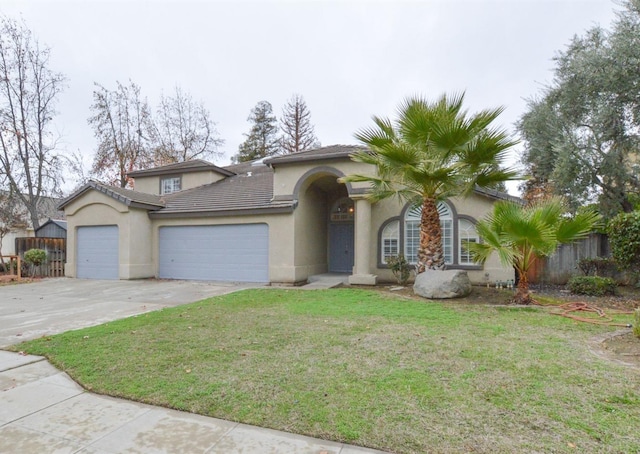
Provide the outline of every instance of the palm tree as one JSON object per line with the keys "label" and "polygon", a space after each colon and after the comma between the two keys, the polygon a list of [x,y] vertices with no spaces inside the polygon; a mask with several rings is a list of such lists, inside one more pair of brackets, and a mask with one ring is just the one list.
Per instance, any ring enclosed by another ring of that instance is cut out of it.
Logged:
{"label": "palm tree", "polygon": [[527,273],[535,258],[551,255],[560,243],[568,243],[587,236],[599,222],[600,216],[596,211],[590,210],[579,211],[574,217],[568,217],[562,199],[554,197],[527,205],[506,201],[497,202],[494,206],[493,213],[476,224],[476,230],[482,239],[482,243],[468,245],[477,262],[484,263],[492,253],[496,252],[504,265],[511,265],[516,269],[519,279],[515,300],[518,304],[527,304],[534,302],[529,293],[529,285]]}
{"label": "palm tree", "polygon": [[358,132],[355,137],[369,148],[351,156],[354,161],[375,165],[377,169],[377,175],[348,175],[342,181],[371,183],[370,201],[378,201],[394,196],[422,207],[420,237],[416,270],[418,274],[428,269],[443,269],[445,264],[439,215],[437,208],[438,201],[448,197],[469,195],[477,185],[488,187],[516,177],[516,171],[499,169],[507,152],[514,144],[503,130],[489,127],[504,109],[484,110],[470,116],[463,108],[464,94],[449,96],[443,95],[434,103],[419,97],[408,98],[399,106],[397,119],[393,121],[373,116],[375,126]]}

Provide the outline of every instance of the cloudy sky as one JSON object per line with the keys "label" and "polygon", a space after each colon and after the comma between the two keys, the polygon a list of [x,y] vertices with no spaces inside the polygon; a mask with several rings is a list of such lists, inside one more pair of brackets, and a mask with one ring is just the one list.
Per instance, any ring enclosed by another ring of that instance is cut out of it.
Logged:
{"label": "cloudy sky", "polygon": [[513,124],[526,109],[526,100],[552,79],[553,55],[565,47],[571,38],[596,24],[608,28],[619,6],[610,0],[579,0],[319,1],[304,0],[296,1],[115,1],[1,0],[0,13],[16,19],[21,16],[40,41],[52,49],[51,68],[66,74],[69,84],[60,98],[56,126],[63,136],[63,146],[71,152],[80,151],[90,164],[96,144],[87,122],[95,82],[113,89],[116,81],[137,83],[152,106],[163,92],[170,93],[177,84],[206,105],[217,124],[225,155],[217,164],[227,164],[250,128],[246,118],[259,100],[271,101],[277,116],[291,95],[298,92],[305,98],[322,145],[355,143],[354,132],[371,124],[371,115],[392,116],[401,99],[418,93],[433,99],[445,92],[466,91],[466,103],[470,111],[499,106],[507,107],[498,122],[512,133]]}

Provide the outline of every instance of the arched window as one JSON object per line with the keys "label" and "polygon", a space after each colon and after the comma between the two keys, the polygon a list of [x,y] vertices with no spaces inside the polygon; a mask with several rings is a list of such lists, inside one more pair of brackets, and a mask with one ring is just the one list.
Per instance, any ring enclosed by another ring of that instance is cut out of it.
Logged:
{"label": "arched window", "polygon": [[468,245],[471,243],[479,243],[479,237],[473,223],[466,219],[459,219],[458,223],[459,253],[459,265],[473,265],[477,264],[473,260],[471,253],[468,249]]}
{"label": "arched window", "polygon": [[381,260],[383,264],[387,264],[387,258],[393,256],[398,256],[400,252],[399,251],[400,225],[399,221],[395,220],[385,225],[381,233]]}
{"label": "arched window", "polygon": [[[420,242],[420,223],[422,207],[418,206],[407,211],[404,222],[405,231],[404,252],[405,257],[409,263],[413,264],[417,263],[417,253]],[[453,216],[452,211],[446,202],[439,202],[437,207],[440,218],[440,222],[442,233],[442,239],[444,256],[446,264],[453,264]]]}

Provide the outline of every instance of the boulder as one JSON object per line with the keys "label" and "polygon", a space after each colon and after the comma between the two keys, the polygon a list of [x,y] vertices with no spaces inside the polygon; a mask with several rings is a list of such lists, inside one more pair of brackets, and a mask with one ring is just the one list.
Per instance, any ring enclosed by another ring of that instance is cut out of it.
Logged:
{"label": "boulder", "polygon": [[444,299],[464,297],[470,295],[472,288],[471,283],[466,271],[460,270],[428,270],[417,275],[414,284],[414,293],[423,297],[431,299]]}

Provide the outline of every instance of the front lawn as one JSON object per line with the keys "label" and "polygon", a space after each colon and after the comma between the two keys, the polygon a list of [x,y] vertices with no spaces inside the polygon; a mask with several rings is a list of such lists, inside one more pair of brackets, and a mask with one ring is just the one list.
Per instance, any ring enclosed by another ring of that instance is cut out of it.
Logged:
{"label": "front lawn", "polygon": [[412,301],[365,290],[344,289],[317,291],[254,289],[21,344],[15,349],[46,356],[89,390],[215,417],[401,453],[448,452],[640,452],[640,371],[597,358],[589,351],[587,340],[612,328],[583,324],[549,314],[547,308],[520,308]]}

